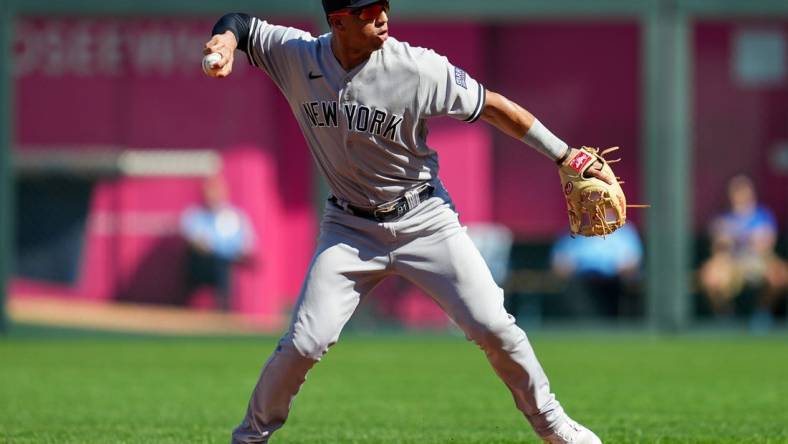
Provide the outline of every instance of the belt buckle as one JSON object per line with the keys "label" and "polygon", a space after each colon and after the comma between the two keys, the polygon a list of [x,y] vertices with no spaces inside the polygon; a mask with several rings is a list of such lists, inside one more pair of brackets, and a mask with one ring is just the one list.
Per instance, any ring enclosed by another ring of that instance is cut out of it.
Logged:
{"label": "belt buckle", "polygon": [[385,215],[380,215],[380,213],[389,213],[393,210],[397,208],[396,202],[391,202],[383,205],[387,206],[381,206],[377,207],[372,211],[373,217],[379,220],[383,220],[385,217]]}
{"label": "belt buckle", "polygon": [[421,195],[425,190],[429,190],[432,186],[427,183],[425,183],[408,191],[402,196],[392,201],[383,204],[373,209],[372,214],[375,219],[382,220],[395,210],[396,213],[394,217],[400,217],[409,211],[414,209],[422,202]]}

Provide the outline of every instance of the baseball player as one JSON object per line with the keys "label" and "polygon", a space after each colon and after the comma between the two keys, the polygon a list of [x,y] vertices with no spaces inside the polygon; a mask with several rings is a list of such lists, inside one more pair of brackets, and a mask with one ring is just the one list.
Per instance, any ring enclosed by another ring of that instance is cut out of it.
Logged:
{"label": "baseball player", "polygon": [[[601,443],[595,434],[568,417],[557,400],[527,338],[503,306],[503,292],[494,281],[486,265],[459,222],[451,199],[438,176],[438,155],[427,143],[427,122],[433,117],[449,116],[471,124],[481,119],[536,149],[560,165],[573,159],[578,150],[561,141],[524,108],[485,88],[464,71],[435,52],[398,41],[388,34],[389,2],[377,0],[322,0],[331,32],[317,38],[301,30],[279,26],[245,14],[226,14],[217,23],[203,53],[219,53],[222,58],[207,69],[208,76],[222,78],[231,74],[236,49],[245,53],[250,63],[265,72],[286,96],[317,164],[330,185],[331,195],[326,204],[319,240],[288,330],[263,368],[244,419],[231,435],[233,444],[265,443],[285,423],[293,400],[310,369],[338,339],[341,331],[361,300],[377,284],[389,275],[400,275],[424,289],[483,351],[514,397],[515,403],[540,437],[550,443]],[[609,182],[611,178],[597,165],[587,173]]]}

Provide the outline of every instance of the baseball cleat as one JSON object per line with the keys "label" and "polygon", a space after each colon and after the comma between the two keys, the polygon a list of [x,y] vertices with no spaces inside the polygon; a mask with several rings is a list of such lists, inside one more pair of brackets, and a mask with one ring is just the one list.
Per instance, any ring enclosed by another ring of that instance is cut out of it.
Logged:
{"label": "baseball cleat", "polygon": [[568,419],[564,424],[560,426],[551,434],[543,437],[544,441],[551,444],[603,444],[599,437],[587,428],[570,419]]}

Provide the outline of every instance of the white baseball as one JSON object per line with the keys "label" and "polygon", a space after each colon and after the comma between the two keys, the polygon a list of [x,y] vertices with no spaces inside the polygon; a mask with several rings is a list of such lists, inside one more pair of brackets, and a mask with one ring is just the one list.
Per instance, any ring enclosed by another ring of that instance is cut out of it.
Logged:
{"label": "white baseball", "polygon": [[215,64],[219,62],[222,58],[220,53],[211,53],[203,57],[202,63],[202,67],[203,71],[208,75],[213,68]]}

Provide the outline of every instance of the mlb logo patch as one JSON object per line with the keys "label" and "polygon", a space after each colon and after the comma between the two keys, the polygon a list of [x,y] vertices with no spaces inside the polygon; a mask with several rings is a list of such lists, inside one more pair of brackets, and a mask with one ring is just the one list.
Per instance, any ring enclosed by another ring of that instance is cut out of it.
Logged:
{"label": "mlb logo patch", "polygon": [[454,71],[455,77],[455,81],[457,85],[463,87],[461,88],[467,89],[467,73],[463,70],[455,66]]}

